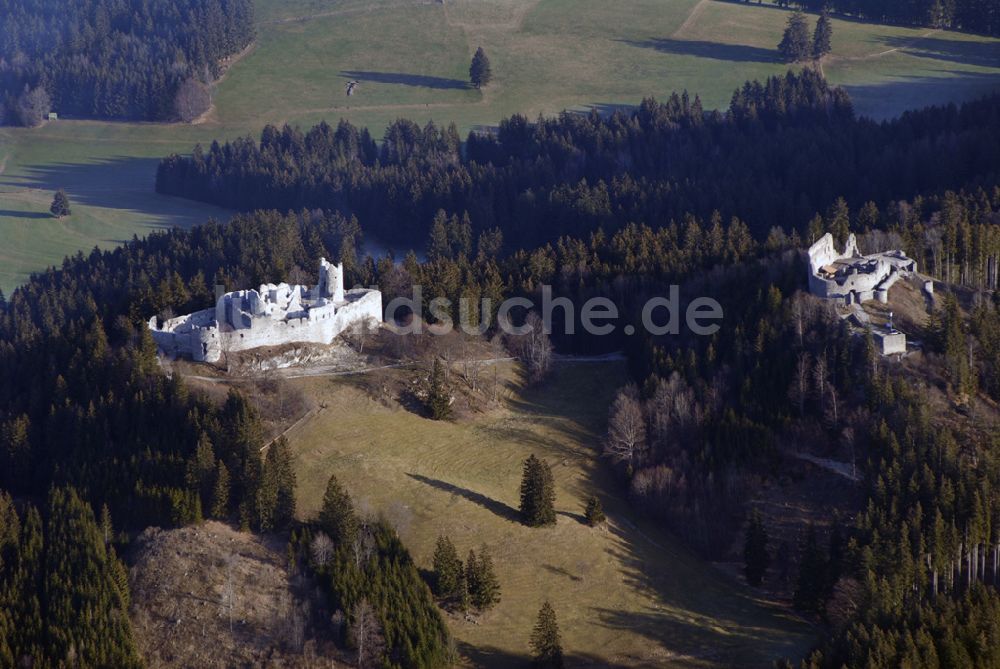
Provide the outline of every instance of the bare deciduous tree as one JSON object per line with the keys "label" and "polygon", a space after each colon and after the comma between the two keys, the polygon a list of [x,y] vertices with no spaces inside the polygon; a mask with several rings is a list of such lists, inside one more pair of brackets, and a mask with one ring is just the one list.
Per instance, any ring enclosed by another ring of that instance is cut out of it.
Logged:
{"label": "bare deciduous tree", "polygon": [[311,557],[316,565],[325,565],[333,558],[335,547],[333,542],[324,532],[319,532],[314,538],[310,546]]}
{"label": "bare deciduous tree", "polygon": [[354,608],[352,612],[353,623],[350,630],[351,637],[357,650],[357,665],[363,669],[377,666],[381,663],[385,648],[385,642],[381,623],[375,610],[366,598],[362,598]]}
{"label": "bare deciduous tree", "polygon": [[525,324],[527,333],[511,337],[511,347],[515,355],[520,359],[526,370],[529,382],[536,383],[544,379],[551,369],[553,349],[549,336],[544,331],[543,318],[533,311],[528,314]]}
{"label": "bare deciduous tree", "polygon": [[634,467],[646,444],[646,434],[645,419],[638,396],[638,391],[634,384],[621,389],[616,396],[610,409],[608,433],[605,446],[605,453],[617,460],[627,462],[630,468]]}
{"label": "bare deciduous tree", "polygon": [[186,123],[190,123],[195,120],[211,107],[211,95],[207,86],[194,78],[190,78],[181,83],[175,96],[174,107],[177,118]]}
{"label": "bare deciduous tree", "polygon": [[789,389],[789,399],[798,405],[799,414],[804,416],[805,404],[809,394],[809,380],[811,363],[811,359],[808,353],[803,352],[799,354],[792,383]]}

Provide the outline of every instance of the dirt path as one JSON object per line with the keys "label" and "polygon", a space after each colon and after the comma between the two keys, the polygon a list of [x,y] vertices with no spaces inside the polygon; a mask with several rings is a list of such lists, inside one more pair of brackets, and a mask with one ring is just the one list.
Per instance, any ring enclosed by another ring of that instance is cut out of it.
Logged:
{"label": "dirt path", "polygon": [[224,69],[221,75],[216,80],[211,83],[211,88],[212,94],[209,108],[190,123],[190,125],[199,125],[211,121],[217,121],[215,99],[215,92],[220,85],[226,80],[232,68],[256,50],[259,41],[255,39],[247,47],[224,63]]}
{"label": "dirt path", "polygon": [[447,25],[460,28],[464,30],[473,29],[479,30],[482,29],[508,31],[518,32],[523,26],[525,19],[529,13],[537,7],[541,0],[535,0],[528,2],[513,10],[512,16],[510,20],[504,22],[486,23],[479,23],[465,22],[452,19],[448,12],[447,8],[449,0],[443,0],[441,3],[443,7],[445,16],[445,21]]}
{"label": "dirt path", "polygon": [[835,56],[833,55],[825,57],[827,62],[851,62],[866,61],[882,57],[899,51],[914,46],[922,40],[941,31],[939,28],[930,30],[897,47],[874,53],[858,56]]}
{"label": "dirt path", "polygon": [[700,0],[693,8],[682,24],[671,34],[671,38],[680,38],[686,30],[698,20],[710,1],[708,0]]}
{"label": "dirt path", "polygon": [[807,461],[853,482],[857,482],[861,480],[861,476],[856,472],[856,468],[852,467],[850,463],[841,462],[804,453],[793,453],[794,457],[802,460]]}
{"label": "dirt path", "polygon": [[309,21],[311,20],[351,14],[365,13],[401,7],[408,7],[416,5],[428,5],[439,4],[435,1],[417,2],[401,2],[382,5],[375,5],[349,8],[336,10],[332,10],[299,16],[287,17],[260,22],[258,25],[262,26],[269,25],[283,25]]}

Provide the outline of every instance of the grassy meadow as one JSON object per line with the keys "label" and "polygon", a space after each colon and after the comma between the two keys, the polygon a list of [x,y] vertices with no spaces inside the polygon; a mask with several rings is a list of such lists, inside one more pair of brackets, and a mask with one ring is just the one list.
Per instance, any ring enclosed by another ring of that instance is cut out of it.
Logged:
{"label": "grassy meadow", "polygon": [[[305,125],[344,118],[379,132],[397,117],[456,124],[463,133],[519,111],[531,117],[567,110],[610,109],[683,89],[698,93],[707,107],[725,107],[734,88],[746,80],[784,72],[775,52],[788,13],[771,5],[738,4],[716,0],[628,0],[622,4],[595,0],[258,0],[258,43],[233,65],[215,90],[215,106],[199,125],[110,123],[64,119],[37,129],[0,128],[0,252],[0,288],[8,292],[34,271],[59,262],[67,252],[106,245],[162,226],[186,226],[228,212],[153,194],[156,159],[172,151],[189,151],[194,143],[258,133],[262,124],[287,122]],[[1000,40],[953,33],[834,20],[833,54],[821,65],[831,82],[848,86],[860,113],[883,119],[920,105],[970,99],[995,88],[1000,80]],[[478,45],[491,57],[495,81],[480,92],[467,84],[469,59]],[[43,216],[53,191],[61,186],[68,190],[75,214],[57,223]],[[354,96],[347,98],[343,88],[350,79],[361,82]]]}
{"label": "grassy meadow", "polygon": [[[538,388],[519,389],[513,368],[502,364],[501,381],[507,388],[505,406],[455,423],[431,421],[398,407],[386,408],[357,387],[358,377],[298,380],[325,409],[289,433],[298,480],[298,508],[304,518],[317,512],[329,474],[336,473],[364,513],[382,513],[396,526],[420,567],[429,569],[436,536],[450,535],[464,560],[469,549],[486,545],[494,557],[502,590],[502,602],[475,623],[453,615],[448,621],[467,665],[503,667],[516,666],[527,657],[529,634],[542,601],[549,598],[556,610],[570,666],[768,667],[777,656],[801,656],[813,638],[812,628],[777,608],[754,598],[751,592],[686,551],[676,540],[630,513],[620,487],[595,451],[612,393],[625,378],[624,363],[559,363],[553,378]],[[557,526],[533,530],[516,521],[522,461],[532,452],[552,465],[557,491]],[[582,523],[583,503],[590,493],[601,497],[610,522],[606,529],[593,529]]]}

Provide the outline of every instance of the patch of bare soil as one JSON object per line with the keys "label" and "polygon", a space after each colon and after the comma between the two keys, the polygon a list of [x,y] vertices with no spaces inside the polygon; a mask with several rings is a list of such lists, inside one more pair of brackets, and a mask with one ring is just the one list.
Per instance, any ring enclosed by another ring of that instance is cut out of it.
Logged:
{"label": "patch of bare soil", "polygon": [[130,581],[132,596],[130,615],[140,652],[149,668],[196,667],[345,667],[331,643],[318,631],[329,629],[315,612],[323,609],[309,597],[310,589],[303,577],[289,574],[281,542],[234,530],[225,524],[211,521],[201,525],[172,530],[148,529],[139,536],[131,557]]}

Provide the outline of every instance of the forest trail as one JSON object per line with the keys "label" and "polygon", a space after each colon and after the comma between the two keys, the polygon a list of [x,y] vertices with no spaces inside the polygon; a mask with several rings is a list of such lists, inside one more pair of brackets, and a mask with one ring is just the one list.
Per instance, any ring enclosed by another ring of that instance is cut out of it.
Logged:
{"label": "forest trail", "polygon": [[408,2],[404,2],[392,3],[384,5],[372,5],[319,12],[305,15],[277,18],[259,22],[258,25],[262,26],[269,25],[281,25],[305,22],[316,19],[326,18],[336,16],[370,12],[407,6],[413,6],[414,4],[425,5],[439,4],[433,1],[427,1],[418,3]]}
{"label": "forest trail", "polygon": [[710,1],[708,0],[700,0],[693,8],[682,24],[671,34],[671,38],[676,39],[682,37],[685,31],[698,20]]}
{"label": "forest trail", "polygon": [[871,60],[885,56],[913,46],[917,44],[921,41],[941,31],[940,27],[928,31],[918,36],[899,46],[878,52],[859,56],[840,56],[832,55],[827,57],[827,62],[854,62]]}

